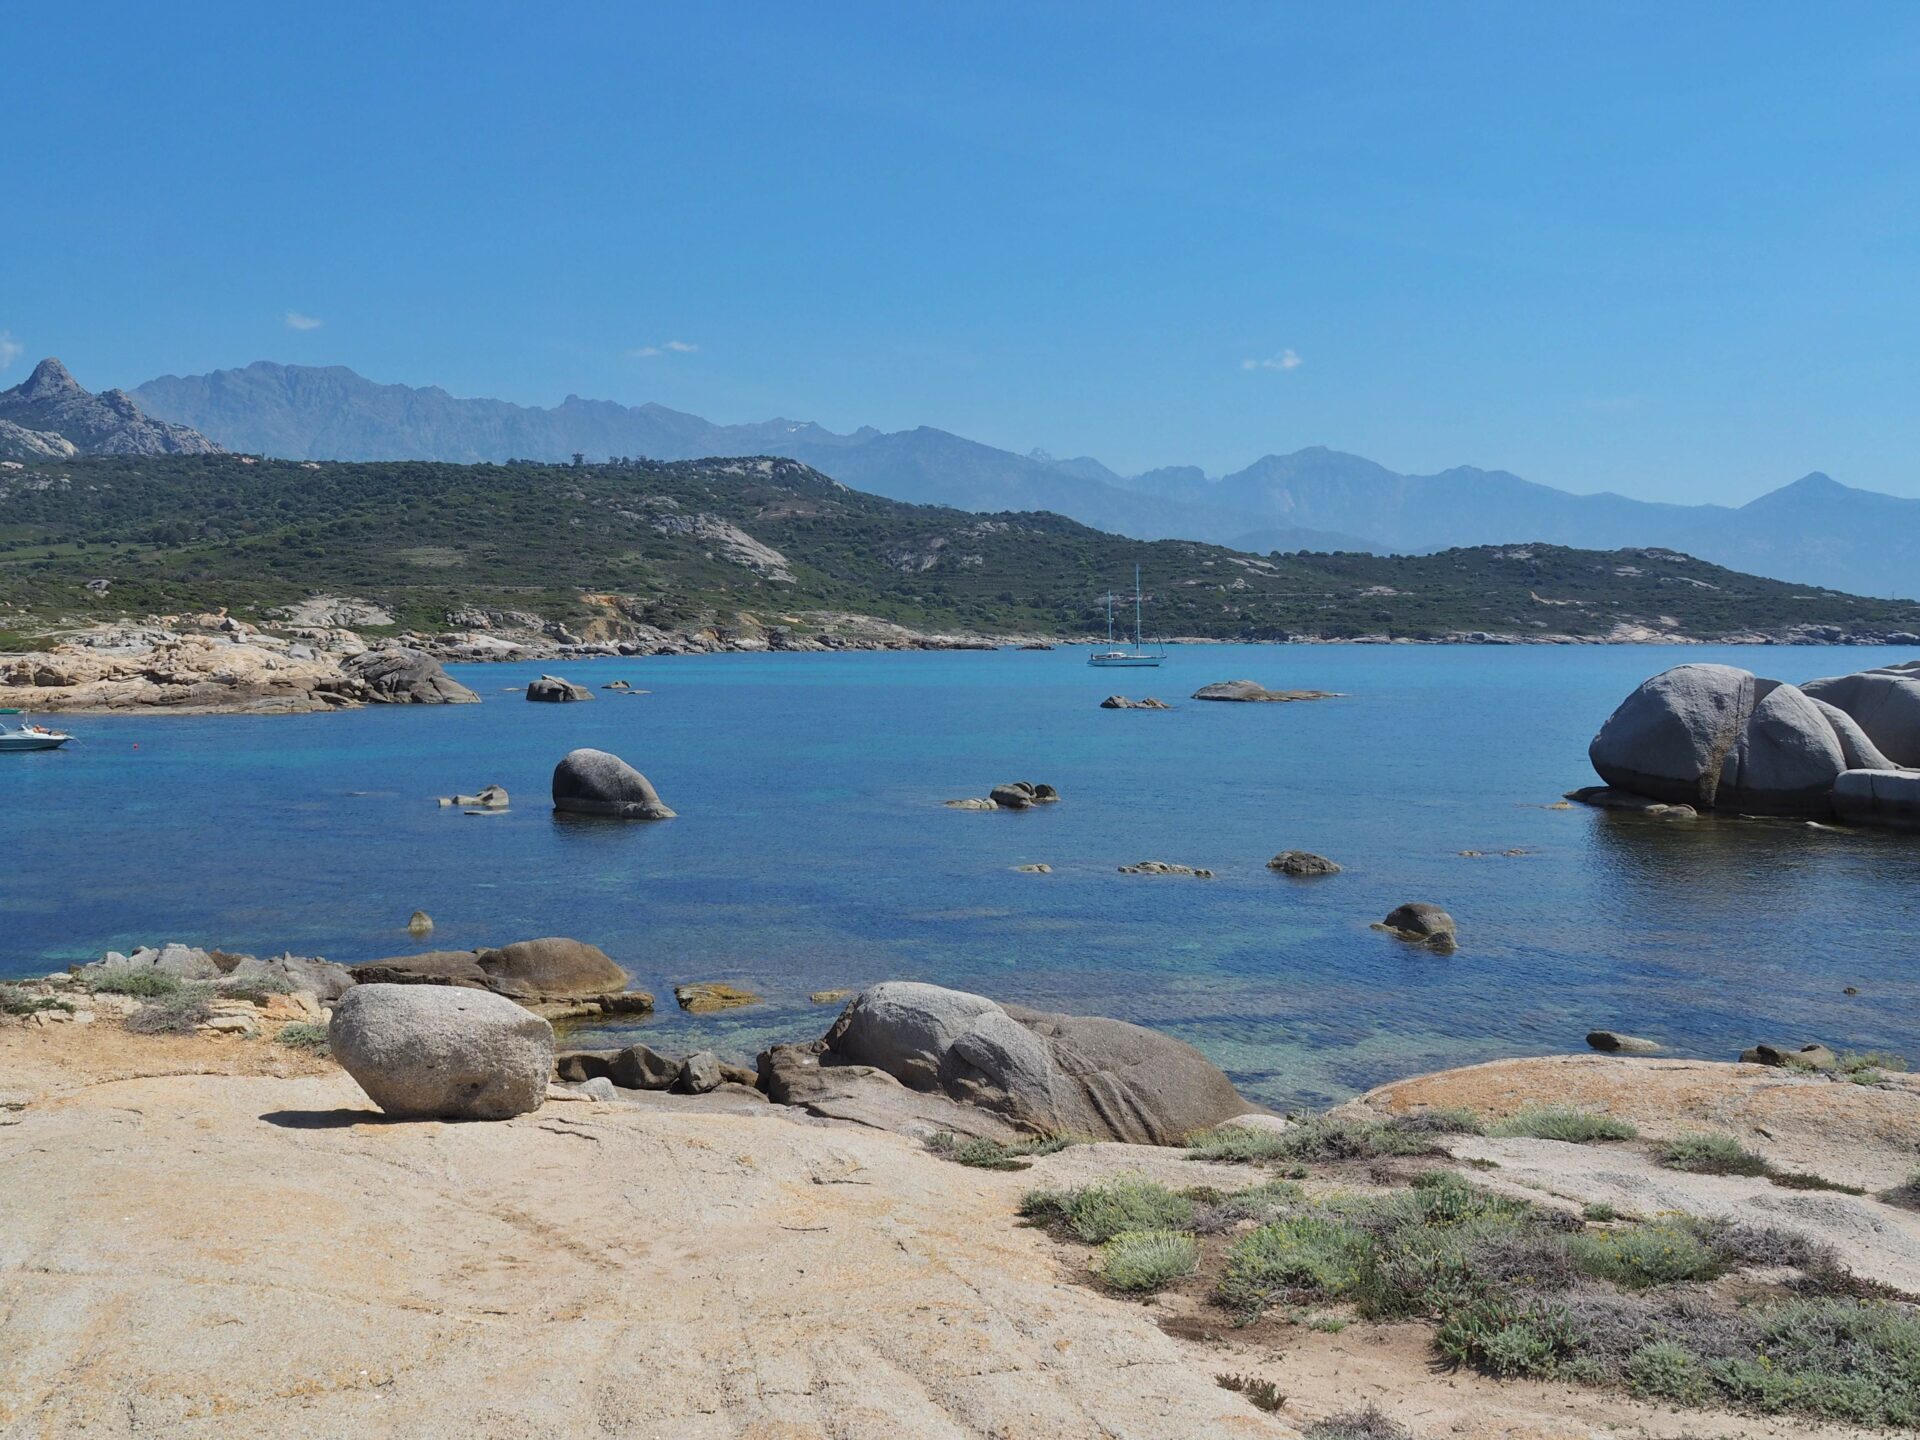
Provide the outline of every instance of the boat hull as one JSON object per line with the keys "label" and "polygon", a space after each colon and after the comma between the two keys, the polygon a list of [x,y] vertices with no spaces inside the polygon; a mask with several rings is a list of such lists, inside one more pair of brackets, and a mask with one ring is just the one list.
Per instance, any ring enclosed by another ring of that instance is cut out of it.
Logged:
{"label": "boat hull", "polygon": [[1089,658],[1088,665],[1099,668],[1151,668],[1161,665],[1161,657],[1153,656],[1095,656]]}
{"label": "boat hull", "polygon": [[72,737],[65,735],[0,735],[0,753],[53,750],[65,745]]}

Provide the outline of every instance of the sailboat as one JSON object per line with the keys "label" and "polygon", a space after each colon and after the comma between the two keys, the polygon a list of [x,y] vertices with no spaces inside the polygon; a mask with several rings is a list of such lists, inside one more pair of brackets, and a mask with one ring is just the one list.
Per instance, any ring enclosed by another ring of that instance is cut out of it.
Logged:
{"label": "sailboat", "polygon": [[[1163,651],[1150,652],[1145,649],[1142,634],[1141,610],[1142,604],[1140,567],[1136,564],[1135,591],[1134,597],[1136,613],[1132,648],[1118,647],[1096,652],[1088,658],[1088,665],[1103,668],[1142,668],[1159,666],[1165,657]],[[1109,647],[1114,647],[1113,624],[1113,594],[1106,595],[1108,642]]]}

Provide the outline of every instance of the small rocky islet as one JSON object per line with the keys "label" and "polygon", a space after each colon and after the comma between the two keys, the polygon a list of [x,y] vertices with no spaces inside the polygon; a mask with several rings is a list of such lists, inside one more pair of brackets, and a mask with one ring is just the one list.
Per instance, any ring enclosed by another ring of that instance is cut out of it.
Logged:
{"label": "small rocky islet", "polygon": [[1568,798],[1602,808],[1635,811],[1663,819],[1689,819],[1704,813],[1786,817],[1905,829],[1920,828],[1920,660],[1792,685],[1719,663],[1675,666],[1643,682],[1608,718],[1590,745],[1589,759],[1605,784],[1569,792]]}

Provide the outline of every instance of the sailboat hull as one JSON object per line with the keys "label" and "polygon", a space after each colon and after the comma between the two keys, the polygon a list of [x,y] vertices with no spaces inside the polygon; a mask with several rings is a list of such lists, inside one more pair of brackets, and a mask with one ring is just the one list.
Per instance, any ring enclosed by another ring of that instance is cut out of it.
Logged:
{"label": "sailboat hull", "polygon": [[1150,668],[1159,666],[1162,662],[1162,657],[1147,655],[1095,655],[1088,658],[1088,665],[1099,668]]}

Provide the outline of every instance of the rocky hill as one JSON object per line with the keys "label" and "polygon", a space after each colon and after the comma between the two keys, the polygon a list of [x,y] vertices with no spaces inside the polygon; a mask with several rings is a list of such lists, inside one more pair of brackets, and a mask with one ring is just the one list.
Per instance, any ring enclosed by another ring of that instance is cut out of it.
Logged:
{"label": "rocky hill", "polygon": [[796,461],[768,457],[606,466],[285,463],[226,454],[19,461],[0,471],[0,627],[16,646],[53,623],[231,608],[243,620],[269,620],[322,594],[377,608],[372,633],[484,628],[491,613],[602,640],[703,628],[745,635],[811,635],[853,615],[925,631],[1082,637],[1104,632],[1103,593],[1145,572],[1149,629],[1171,637],[1303,639],[1881,640],[1920,644],[1920,605],[1764,580],[1661,549],[1591,551],[1544,545],[1465,548],[1414,557],[1354,553],[1253,555],[1189,541],[1136,542],[1045,513],[982,514],[895,502],[850,489]]}
{"label": "rocky hill", "polygon": [[845,434],[787,418],[727,426],[655,404],[632,406],[571,396],[554,408],[454,396],[440,388],[375,383],[343,367],[299,367],[260,362],[244,368],[148,381],[135,392],[152,413],[197,427],[230,448],[291,459],[335,460],[564,461],[577,451],[595,460],[621,455],[680,460],[713,455],[768,454],[796,458],[852,486],[894,499],[986,512],[1050,510],[1099,529],[1144,539],[1187,538],[1259,552],[1306,549],[1421,553],[1448,547],[1538,541],[1587,548],[1663,546],[1775,578],[1883,595],[1920,596],[1920,502],[1852,488],[1815,473],[1739,507],[1656,503],[1615,494],[1574,494],[1502,471],[1463,466],[1432,474],[1402,474],[1357,455],[1316,447],[1263,457],[1235,473],[1211,477],[1195,466],[1172,466],[1128,477],[1089,457],[1057,459],[1041,451],[1020,454],[927,426],[889,433],[865,426]]}
{"label": "rocky hill", "polygon": [[126,391],[114,389],[95,395],[82,387],[56,357],[42,360],[22,384],[0,393],[0,458],[19,460],[68,457],[74,455],[151,455],[220,453],[221,447],[189,427],[149,417]]}

